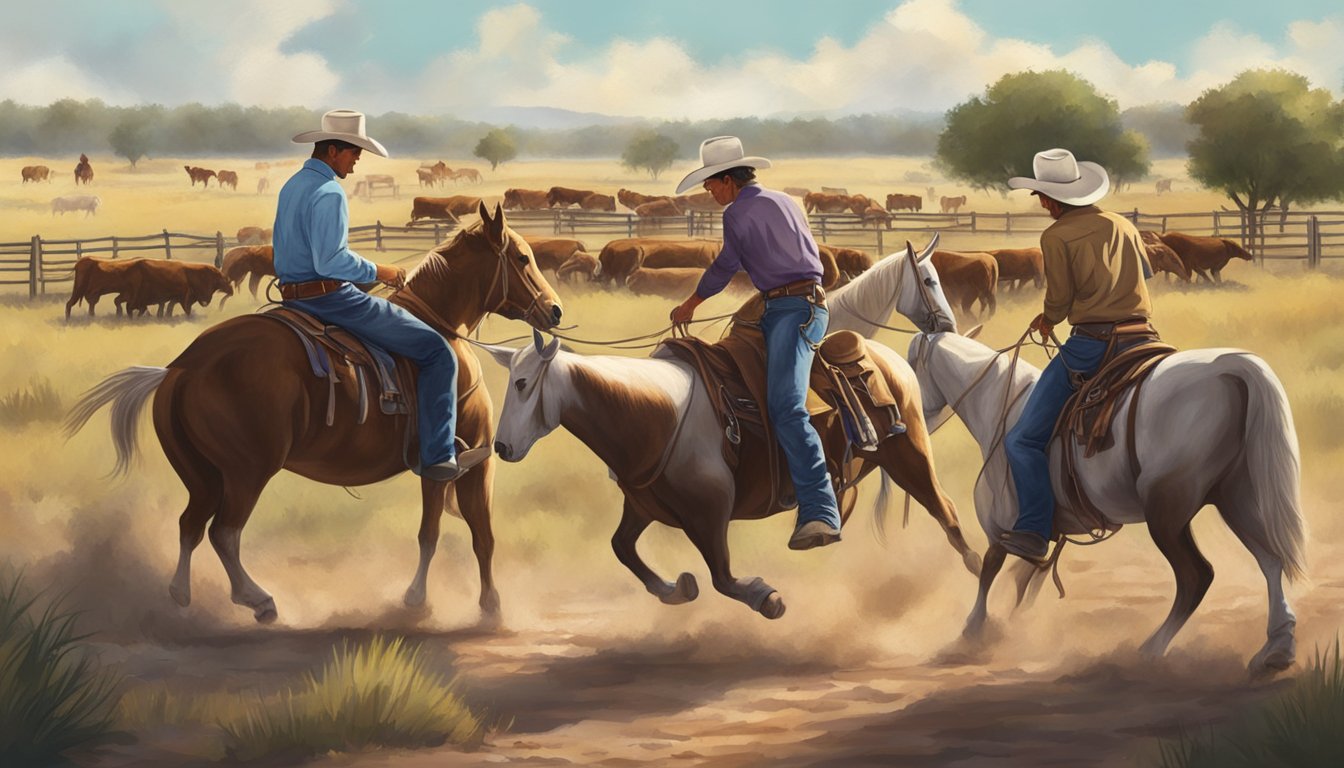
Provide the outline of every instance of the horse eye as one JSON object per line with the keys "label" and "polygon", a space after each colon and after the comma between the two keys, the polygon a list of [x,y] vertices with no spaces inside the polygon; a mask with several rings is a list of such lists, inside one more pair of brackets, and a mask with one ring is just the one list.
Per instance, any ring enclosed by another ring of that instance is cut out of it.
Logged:
{"label": "horse eye", "polygon": [[929,277],[924,280],[925,285],[929,287],[933,287],[938,283],[931,277]]}
{"label": "horse eye", "polygon": [[519,254],[519,263],[525,266],[529,263],[529,257],[525,254]]}
{"label": "horse eye", "polygon": [[521,393],[525,389],[526,385],[526,378],[521,378],[515,381],[515,386],[516,390]]}

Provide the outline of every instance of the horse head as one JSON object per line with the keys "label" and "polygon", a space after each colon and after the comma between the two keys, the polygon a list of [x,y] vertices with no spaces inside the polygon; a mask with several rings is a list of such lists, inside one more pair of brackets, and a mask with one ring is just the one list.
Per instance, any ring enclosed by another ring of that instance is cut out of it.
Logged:
{"label": "horse head", "polygon": [[955,318],[943,290],[931,257],[938,244],[939,238],[936,232],[927,245],[917,255],[913,249],[913,245],[907,240],[905,262],[900,268],[905,271],[897,282],[895,309],[926,333],[956,332],[957,328]]}
{"label": "horse head", "polygon": [[534,344],[517,349],[501,346],[485,346],[495,361],[509,369],[507,390],[496,433],[495,452],[502,460],[513,462],[521,461],[536,442],[559,426],[559,408],[555,402],[546,407],[546,386],[552,363],[559,349],[559,338],[554,339],[548,344],[543,344],[540,333],[533,330]]}

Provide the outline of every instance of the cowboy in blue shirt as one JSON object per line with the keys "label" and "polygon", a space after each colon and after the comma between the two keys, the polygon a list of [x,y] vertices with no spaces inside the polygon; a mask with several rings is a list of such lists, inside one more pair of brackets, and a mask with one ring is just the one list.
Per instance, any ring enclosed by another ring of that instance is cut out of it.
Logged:
{"label": "cowboy in blue shirt", "polygon": [[825,545],[840,540],[841,519],[820,439],[806,411],[806,396],[812,358],[826,331],[829,315],[820,286],[823,265],[803,212],[788,195],[761,187],[755,182],[755,168],[770,168],[770,161],[761,157],[745,157],[739,138],[728,136],[706,139],[700,148],[702,167],[685,177],[676,190],[677,195],[702,184],[725,209],[723,216],[723,248],[704,274],[695,292],[671,312],[671,320],[679,325],[692,321],[696,306],[723,289],[738,270],[745,270],[755,286],[765,294],[765,310],[760,322],[766,345],[767,408],[777,441],[784,452],[798,503],[798,520],[788,547],[801,550]]}
{"label": "cowboy in blue shirt", "polygon": [[419,475],[448,483],[491,455],[489,446],[472,448],[457,454],[455,443],[458,363],[454,352],[443,336],[404,309],[358,289],[354,284],[378,281],[399,289],[406,281],[401,267],[373,263],[348,248],[348,206],[345,192],[336,180],[352,172],[364,149],[387,158],[385,147],[365,134],[365,115],[351,110],[334,110],[322,116],[322,130],[304,132],[294,137],[294,143],[315,142],[313,154],[280,191],[273,240],[275,269],[285,303],[344,329],[392,353],[409,358],[418,368]]}

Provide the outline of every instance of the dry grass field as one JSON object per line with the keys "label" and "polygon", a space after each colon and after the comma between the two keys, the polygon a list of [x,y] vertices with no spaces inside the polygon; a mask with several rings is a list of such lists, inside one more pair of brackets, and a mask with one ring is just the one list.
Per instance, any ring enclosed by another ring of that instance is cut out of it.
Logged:
{"label": "dry grass field", "polygon": [[[1068,550],[1060,569],[1069,597],[1058,601],[1049,585],[1033,607],[1012,615],[1008,587],[994,594],[992,643],[969,649],[957,640],[976,588],[932,520],[915,508],[907,528],[891,524],[884,544],[871,531],[872,482],[841,545],[803,554],[785,549],[791,522],[783,517],[733,526],[734,569],[765,576],[787,597],[789,613],[772,623],[710,590],[703,561],[679,531],[651,528],[640,549],[656,570],[695,572],[706,590],[689,606],[663,607],[617,562],[609,547],[621,499],[600,463],[569,434],[557,432],[496,474],[496,572],[504,605],[504,629],[478,628],[476,569],[464,523],[449,518],[430,575],[429,609],[410,613],[399,602],[415,567],[420,491],[411,475],[348,491],[282,473],[269,484],[244,535],[243,556],[254,578],[274,595],[281,617],[275,626],[257,627],[248,611],[230,604],[224,571],[208,545],[196,552],[193,606],[180,610],[167,596],[185,493],[146,426],[141,433],[142,458],[125,481],[107,480],[114,459],[104,413],[68,442],[58,431],[64,408],[103,376],[129,365],[164,365],[210,324],[256,308],[249,296],[173,321],[63,318],[63,295],[29,302],[25,290],[0,297],[0,558],[25,567],[30,581],[70,594],[105,661],[129,675],[130,685],[195,698],[285,686],[322,663],[333,645],[382,630],[420,640],[430,664],[461,679],[463,697],[499,725],[478,751],[381,752],[321,758],[327,765],[467,765],[489,763],[644,765],[1133,765],[1154,754],[1154,739],[1217,720],[1275,690],[1276,682],[1247,681],[1243,665],[1264,640],[1265,586],[1253,560],[1210,509],[1196,519],[1196,537],[1218,574],[1211,591],[1164,661],[1149,665],[1134,652],[1165,615],[1173,592],[1172,573],[1141,527],[1130,527],[1104,546]],[[1339,278],[1286,264],[1272,271],[1236,261],[1220,290],[1153,281],[1158,329],[1179,348],[1230,346],[1255,350],[1276,370],[1290,396],[1300,440],[1310,576],[1289,589],[1298,617],[1299,659],[1344,627],[1344,522],[1337,513],[1344,483],[1344,293]],[[0,241],[176,231],[205,233],[271,223],[277,188],[297,164],[271,168],[271,192],[258,196],[252,160],[191,161],[240,172],[239,191],[191,188],[178,160],[144,160],[133,173],[118,159],[94,157],[99,214],[50,216],[49,198],[73,192],[72,161],[13,157],[0,162]],[[873,195],[935,187],[939,194],[967,194],[978,211],[1032,211],[1033,199],[973,193],[940,179],[922,158],[783,159],[761,178],[771,187],[836,185]],[[677,167],[656,184],[609,161],[516,161],[491,174],[486,163],[442,158],[485,171],[486,182],[470,191],[490,197],[509,187],[581,186],[666,193],[688,168]],[[561,290],[575,335],[599,340],[655,330],[665,325],[669,302],[567,286]],[[76,758],[83,765],[178,765],[220,757],[209,727],[138,725],[133,742],[104,746]],[[969,495],[980,461],[967,432],[954,421],[934,439],[938,469],[975,547],[983,546]],[[1153,175],[1176,178],[1174,193],[1155,198],[1150,181],[1107,198],[1109,208],[1151,211],[1213,210],[1224,201],[1186,180],[1180,162],[1162,160]],[[419,160],[365,158],[355,173],[394,173],[402,183],[402,200],[351,201],[352,224],[405,223]],[[997,347],[1015,340],[1039,307],[1038,295],[1004,296],[982,339]],[[18,168],[38,161],[60,170],[51,185],[19,185]],[[480,333],[488,341],[523,333],[522,325],[491,317]],[[486,361],[487,387],[503,401],[504,372]],[[907,338],[884,330],[877,338],[903,352]],[[732,309],[732,300],[718,296],[701,316]],[[963,234],[951,247],[984,247]],[[903,182],[911,174],[930,173],[930,182]]]}

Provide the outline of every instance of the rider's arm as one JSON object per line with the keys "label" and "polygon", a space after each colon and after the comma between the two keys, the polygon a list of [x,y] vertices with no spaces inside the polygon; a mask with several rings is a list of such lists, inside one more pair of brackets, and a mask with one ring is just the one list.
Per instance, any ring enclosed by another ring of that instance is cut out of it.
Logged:
{"label": "rider's arm", "polygon": [[723,244],[719,254],[702,276],[694,294],[702,301],[711,297],[723,290],[731,279],[741,269],[741,257],[730,224],[731,207],[724,211]]}
{"label": "rider's arm", "polygon": [[324,279],[349,281],[355,283],[372,283],[378,278],[377,269],[374,263],[360,256],[348,248],[348,216],[344,195],[336,193],[320,193],[314,201],[310,223],[309,240],[314,260],[314,271]]}
{"label": "rider's arm", "polygon": [[1064,241],[1056,236],[1047,233],[1042,235],[1041,243],[1046,284],[1043,314],[1045,320],[1052,325],[1058,325],[1066,319],[1074,303],[1074,286],[1067,252]]}

